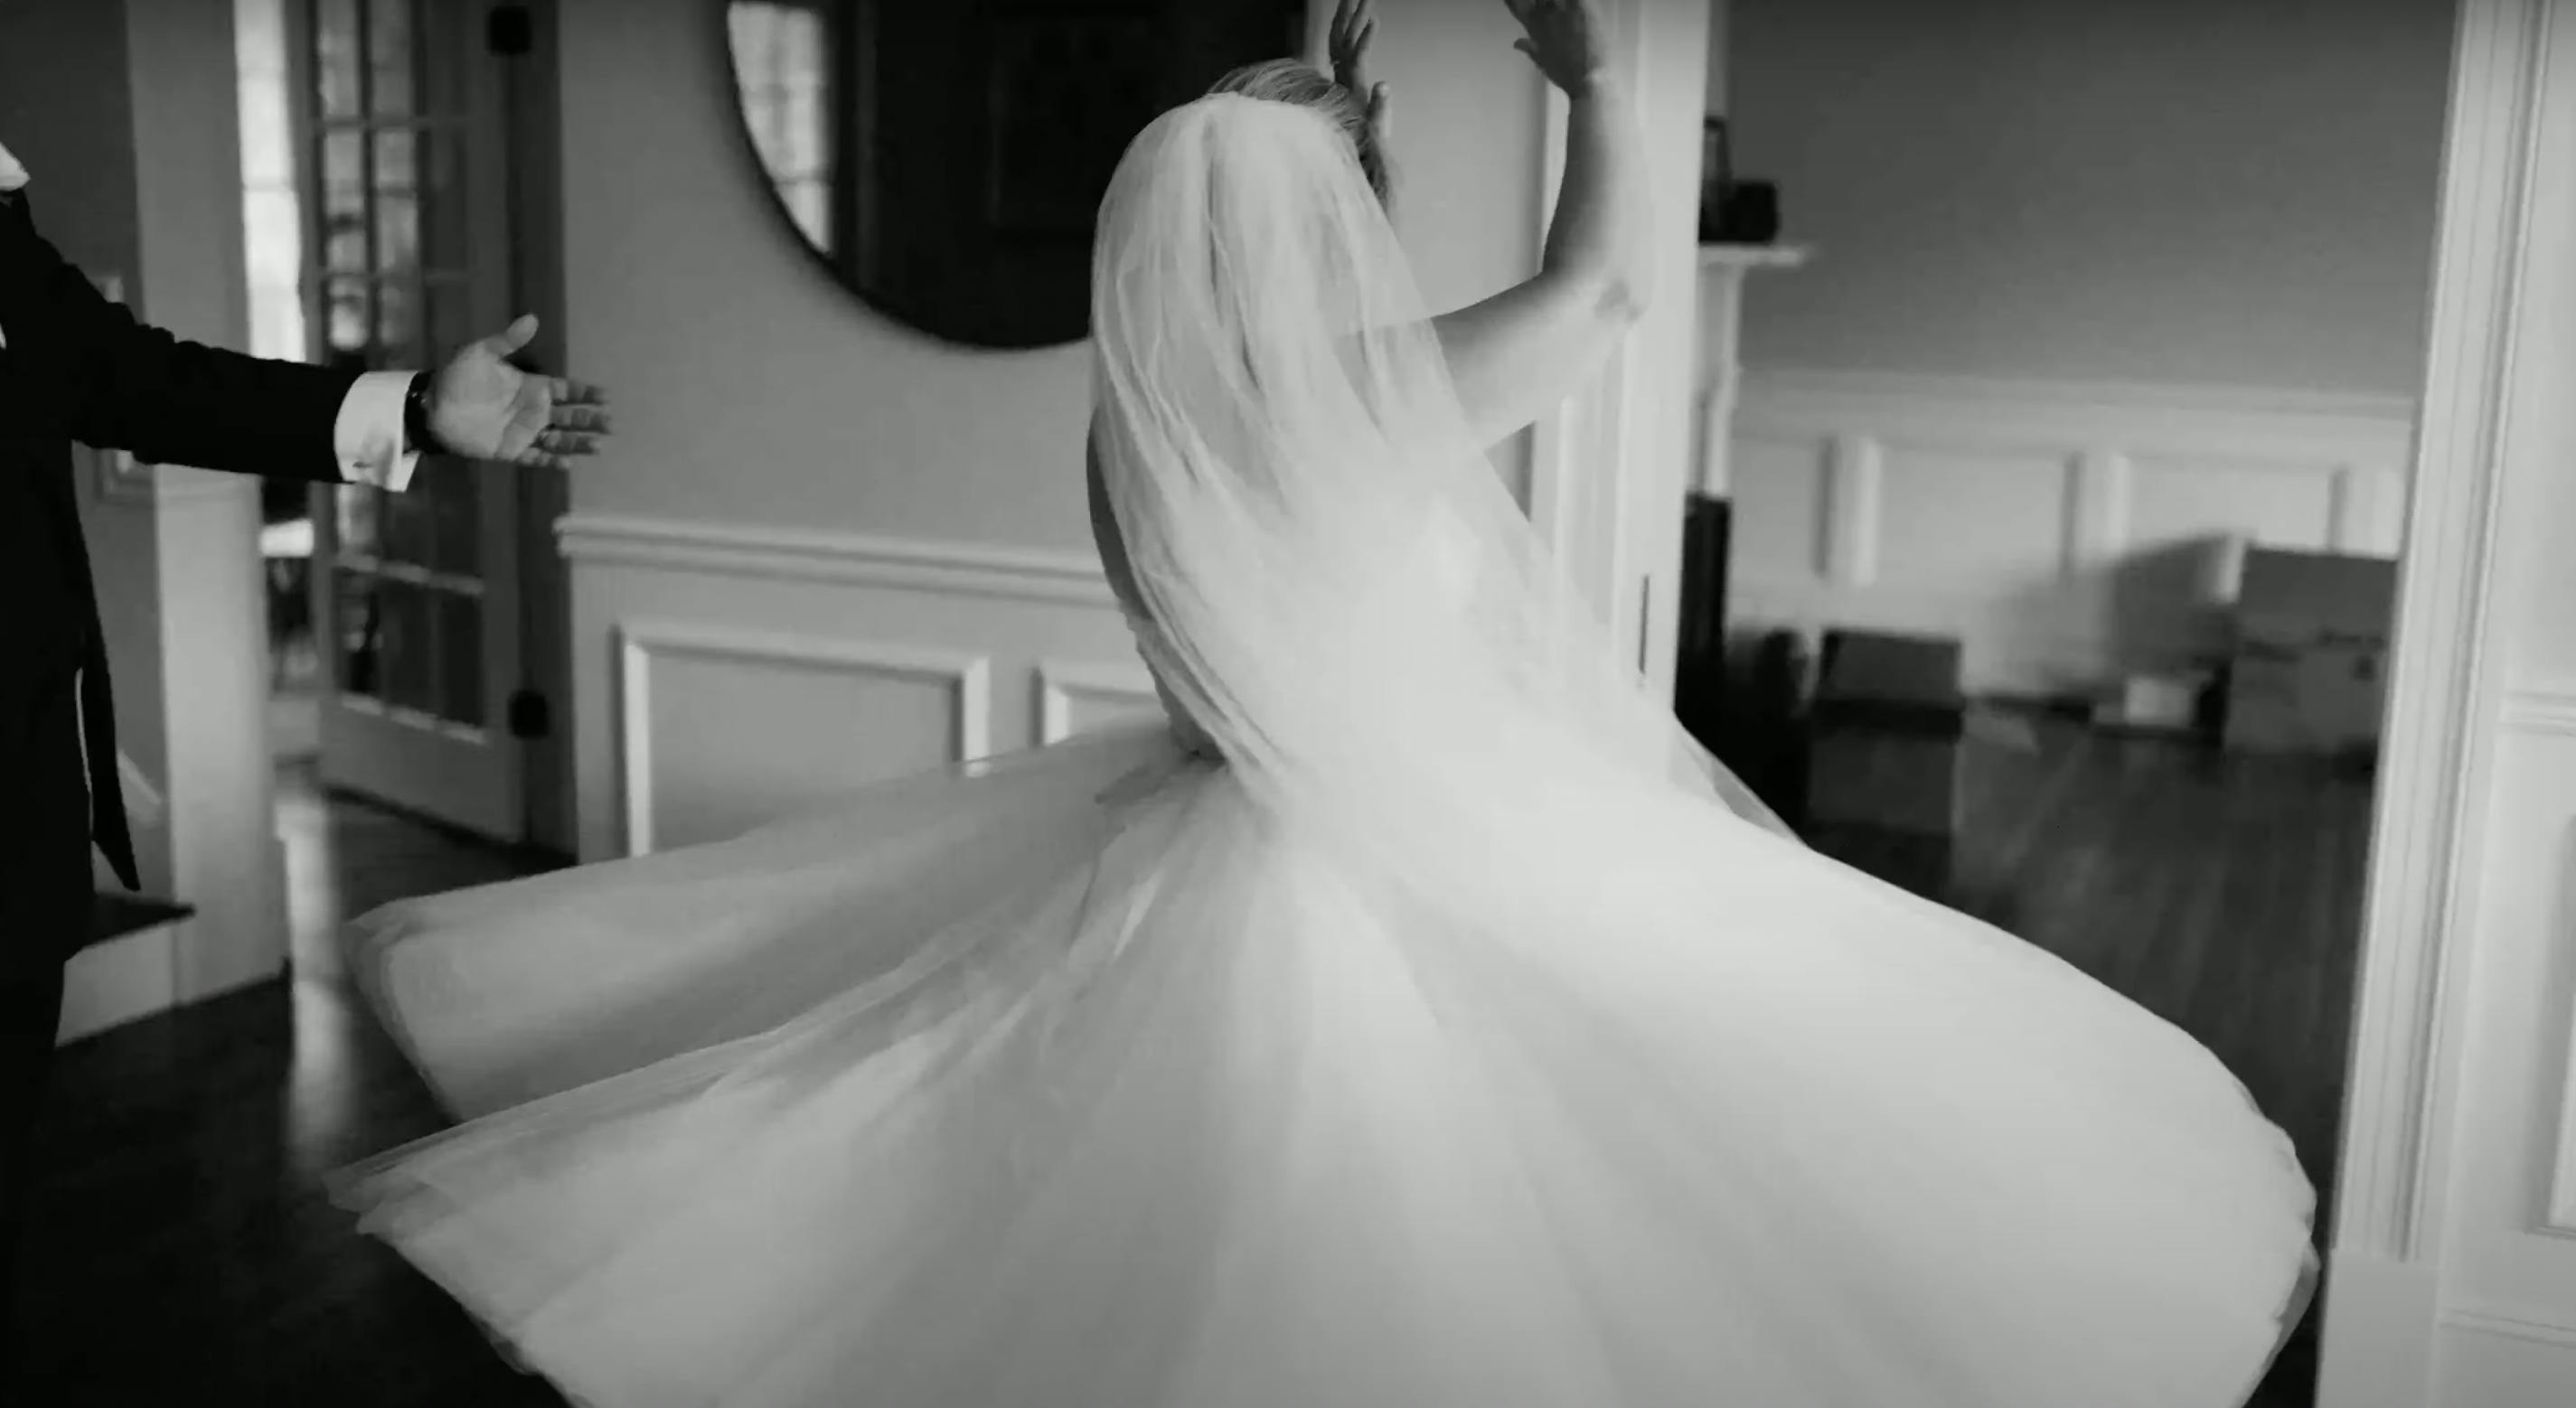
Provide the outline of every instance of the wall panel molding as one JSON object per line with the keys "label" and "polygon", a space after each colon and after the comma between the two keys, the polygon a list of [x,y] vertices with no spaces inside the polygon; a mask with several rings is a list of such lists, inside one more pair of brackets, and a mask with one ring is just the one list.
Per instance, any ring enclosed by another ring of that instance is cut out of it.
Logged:
{"label": "wall panel molding", "polygon": [[[2233,535],[2292,548],[2395,553],[2413,442],[2413,406],[2406,398],[2260,390],[2087,384],[1925,375],[1775,371],[1750,375],[1736,420],[1731,474],[1738,490],[1735,614],[1741,626],[1785,626],[1813,633],[1836,625],[1955,634],[1966,639],[1971,688],[2031,694],[2090,688],[2120,669],[2158,667],[2223,645],[2221,604],[2232,587]],[[1813,544],[1810,554],[1748,550],[1755,543]]]}
{"label": "wall panel molding", "polygon": [[2576,1349],[2576,1323],[2532,1310],[2479,1305],[2453,1305],[2440,1312],[2439,1322],[2444,1329],[2493,1338],[2502,1338],[2561,1348]]}
{"label": "wall panel molding", "polygon": [[626,854],[631,856],[652,853],[656,839],[655,741],[652,704],[655,662],[684,658],[865,677],[890,678],[941,685],[951,690],[958,763],[973,761],[992,752],[990,658],[978,653],[672,621],[643,620],[623,622],[618,630],[618,784],[622,799]]}
{"label": "wall panel molding", "polygon": [[2576,687],[2515,688],[2506,693],[2500,713],[2500,725],[2508,731],[2519,734],[2549,737],[2576,738]]}
{"label": "wall panel molding", "polygon": [[[2536,1230],[2545,1235],[2576,1240],[2576,1000],[2568,1000],[2560,1013],[2564,1054],[2552,1064],[2557,1081],[2555,1126],[2548,1132],[2547,1189]],[[2576,687],[2539,687],[2508,690],[2499,716],[2504,733],[2564,749],[2576,746]],[[2553,943],[2576,953],[2576,915],[2554,904],[2551,913]],[[2562,877],[2553,895],[2576,894],[2576,875]],[[2576,820],[2563,811],[2549,820],[2564,831]],[[2576,1348],[2576,1331],[2571,1331],[2567,1344]],[[2568,848],[2560,845],[2552,853],[2565,857]]]}
{"label": "wall panel molding", "polygon": [[1160,702],[1151,675],[1140,662],[1070,661],[1050,660],[1040,662],[1033,675],[1039,746],[1049,746],[1074,736],[1081,730],[1075,714],[1087,699],[1114,708],[1159,710]]}
{"label": "wall panel molding", "polygon": [[2213,430],[2224,430],[2231,421],[2274,431],[2334,430],[2365,422],[2413,422],[2416,400],[2406,395],[2171,383],[2109,382],[1882,371],[1772,368],[1746,371],[1746,405],[1797,413],[1806,405],[1836,405],[1855,399],[1948,421],[1963,407],[1997,409],[2098,424],[2107,418],[2138,422],[2181,411]]}
{"label": "wall panel molding", "polygon": [[1881,546],[1885,536],[1883,517],[1886,449],[1870,434],[1836,433],[1829,438],[1825,454],[1825,520],[1820,534],[1822,545],[1821,576],[1844,588],[1868,588],[1877,581]]}
{"label": "wall panel molding", "polygon": [[956,594],[961,593],[1030,601],[1112,606],[1115,602],[1097,558],[1089,553],[927,540],[754,525],[696,523],[627,516],[573,514],[558,522],[557,537],[565,556],[574,563]]}

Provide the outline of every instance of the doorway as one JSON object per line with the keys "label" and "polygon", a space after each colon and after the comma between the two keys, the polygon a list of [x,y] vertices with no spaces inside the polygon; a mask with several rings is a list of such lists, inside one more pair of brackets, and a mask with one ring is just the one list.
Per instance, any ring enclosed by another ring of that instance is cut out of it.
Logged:
{"label": "doorway", "polygon": [[[371,371],[435,367],[460,344],[498,329],[550,287],[546,173],[521,158],[513,133],[546,114],[530,110],[531,87],[542,83],[534,7],[465,0],[237,0],[253,350]],[[424,457],[404,493],[363,486],[270,485],[261,554],[269,572],[277,750],[301,782],[372,799],[491,841],[559,848],[569,838],[569,801],[553,724],[569,662],[558,661],[566,602],[549,535],[563,493],[557,473]]]}
{"label": "doorway", "polygon": [[[2431,1392],[2443,1246],[2454,1032],[2446,1029],[2470,902],[2500,670],[2484,643],[2518,279],[2563,252],[2524,246],[2534,134],[2555,74],[2540,59],[2566,9],[2516,0],[2339,9],[2290,64],[2263,59],[2299,22],[2264,11],[2265,32],[2220,34],[2255,11],[2185,6],[2139,36],[2126,6],[1970,7],[1925,24],[1880,5],[1733,0],[1726,114],[1741,176],[1776,183],[1784,245],[1813,245],[1812,268],[1750,281],[1742,392],[1717,487],[1732,518],[1731,551],[1713,552],[1729,628],[1782,643],[1731,680],[1722,725],[1773,729],[1786,810],[1844,834],[1846,858],[1987,917],[2076,963],[2217,1050],[2296,1140],[2323,1197],[2324,1293],[2263,1404],[2422,1405]],[[2124,113],[2152,110],[2154,138],[2113,155]],[[2332,70],[2377,67],[2382,81],[2334,81]],[[2063,244],[2031,238],[2062,216]]]}

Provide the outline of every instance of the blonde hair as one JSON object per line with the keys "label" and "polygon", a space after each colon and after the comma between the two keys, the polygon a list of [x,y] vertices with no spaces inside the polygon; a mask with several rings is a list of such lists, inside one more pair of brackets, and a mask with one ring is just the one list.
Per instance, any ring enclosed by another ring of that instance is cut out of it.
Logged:
{"label": "blonde hair", "polygon": [[1330,118],[1348,139],[1369,185],[1382,205],[1388,201],[1391,183],[1384,153],[1368,118],[1366,95],[1354,93],[1314,66],[1294,59],[1276,59],[1245,65],[1228,73],[1209,88],[1209,94],[1231,94],[1315,109]]}

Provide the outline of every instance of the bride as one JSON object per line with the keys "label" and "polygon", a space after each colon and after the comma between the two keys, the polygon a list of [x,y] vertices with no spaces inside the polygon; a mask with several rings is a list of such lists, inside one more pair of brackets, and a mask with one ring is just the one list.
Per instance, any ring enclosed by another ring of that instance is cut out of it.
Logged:
{"label": "bride", "polygon": [[[1379,95],[1292,64],[1259,66],[1152,123],[1129,148],[1100,209],[1093,280],[1097,389],[1091,476],[1102,550],[1171,720],[882,786],[738,840],[404,904],[358,925],[355,970],[406,1051],[463,1123],[347,1174],[339,1195],[531,1368],[584,1404],[925,1408],[1679,1408],[2216,1408],[2246,1399],[2308,1281],[2311,1196],[2284,1137],[2191,1039],[2031,946],[1802,850],[1714,769],[1638,682],[1540,548],[1482,451],[1566,393],[1617,338],[1643,286],[1627,274],[1641,200],[1629,109],[1601,65],[1589,0],[1509,0],[1530,59],[1571,98],[1564,191],[1540,276],[1462,313],[1428,318],[1380,202]],[[1344,59],[1366,38],[1365,16],[1343,15]]]}

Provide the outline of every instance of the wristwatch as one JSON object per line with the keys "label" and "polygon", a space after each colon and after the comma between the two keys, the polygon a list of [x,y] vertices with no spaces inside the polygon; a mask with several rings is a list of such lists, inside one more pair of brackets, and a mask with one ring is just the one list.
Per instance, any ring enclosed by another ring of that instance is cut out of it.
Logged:
{"label": "wristwatch", "polygon": [[431,373],[415,373],[409,382],[403,406],[403,432],[406,451],[413,454],[438,452],[437,442],[430,428],[429,401],[433,378]]}

